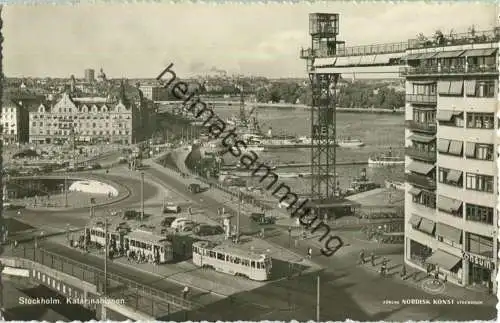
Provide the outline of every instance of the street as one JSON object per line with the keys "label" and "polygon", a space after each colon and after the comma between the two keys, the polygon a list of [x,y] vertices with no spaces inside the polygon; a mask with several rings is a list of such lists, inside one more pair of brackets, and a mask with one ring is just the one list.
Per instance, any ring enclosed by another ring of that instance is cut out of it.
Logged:
{"label": "street", "polygon": [[[409,319],[426,320],[430,318],[438,320],[491,319],[496,317],[496,310],[491,298],[483,297],[489,300],[482,305],[382,305],[385,300],[428,299],[438,297],[428,294],[422,289],[407,285],[397,279],[381,278],[356,265],[356,255],[339,258],[323,256],[316,251],[311,259],[325,268],[321,281],[322,320],[344,320],[348,318],[362,321],[371,320],[405,320]],[[231,300],[227,299],[208,306],[201,311],[188,314],[191,320],[209,320],[210,313],[215,313],[213,318],[227,320],[284,320],[289,319],[310,320],[315,318],[316,290],[315,275],[310,275],[301,278],[270,283],[263,287],[233,296]],[[194,195],[188,192],[184,183],[153,168],[149,168],[145,171],[175,190],[201,204],[213,214],[217,214],[217,208],[220,203],[204,194]],[[281,233],[275,234],[269,240],[287,249],[289,242],[288,234],[281,229]],[[242,231],[253,227],[250,219],[242,215],[240,219]],[[301,242],[298,251],[304,255],[308,246]],[[232,304],[240,304],[245,310],[240,310]],[[275,310],[283,308],[284,305],[287,310]],[[291,310],[287,309],[290,302]],[[263,309],[270,309],[266,313]]]}

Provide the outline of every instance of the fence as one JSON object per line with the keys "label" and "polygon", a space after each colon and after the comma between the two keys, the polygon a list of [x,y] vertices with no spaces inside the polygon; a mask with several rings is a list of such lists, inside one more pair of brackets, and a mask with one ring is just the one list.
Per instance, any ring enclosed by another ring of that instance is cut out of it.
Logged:
{"label": "fence", "polygon": [[[114,285],[122,288],[117,289],[119,293],[114,295],[110,293],[106,296],[112,296],[124,298],[128,300],[127,305],[135,310],[154,317],[157,317],[170,314],[172,311],[187,310],[203,306],[157,289],[117,275],[108,271],[107,276],[107,287]],[[91,266],[54,253],[42,248],[27,248],[24,246],[13,250],[13,256],[21,258],[24,268],[32,269],[34,262],[64,273],[96,286],[101,290],[104,285],[104,270]]]}

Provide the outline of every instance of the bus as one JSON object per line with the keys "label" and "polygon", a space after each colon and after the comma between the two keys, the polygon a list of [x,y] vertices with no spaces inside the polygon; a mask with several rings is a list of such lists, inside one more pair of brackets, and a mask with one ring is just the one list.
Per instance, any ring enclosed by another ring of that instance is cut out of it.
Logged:
{"label": "bus", "polygon": [[199,241],[193,243],[192,251],[193,253],[193,263],[199,267],[212,268],[217,271],[238,276],[242,276],[257,281],[265,281],[269,279],[271,275],[272,261],[270,257],[264,254],[255,254],[251,252],[242,250],[234,246],[227,244],[219,244],[207,241]]}
{"label": "bus", "polygon": [[125,236],[125,250],[133,252],[135,254],[141,254],[148,259],[152,259],[158,263],[165,263],[173,260],[173,250],[171,242],[169,242],[165,236],[157,235],[150,231],[136,229]]}

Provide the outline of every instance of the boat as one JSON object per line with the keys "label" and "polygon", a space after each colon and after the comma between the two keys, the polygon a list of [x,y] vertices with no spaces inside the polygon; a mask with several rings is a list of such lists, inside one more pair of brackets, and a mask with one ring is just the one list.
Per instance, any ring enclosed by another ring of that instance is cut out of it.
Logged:
{"label": "boat", "polygon": [[368,165],[371,166],[387,166],[400,165],[404,165],[405,163],[405,159],[398,156],[393,156],[392,150],[390,148],[387,154],[378,155],[380,156],[369,157],[368,161]]}
{"label": "boat", "polygon": [[265,150],[265,146],[261,144],[247,144],[247,147],[241,150],[244,152],[251,151],[257,152],[259,151],[263,151]]}
{"label": "boat", "polygon": [[348,196],[363,192],[364,192],[376,189],[381,187],[381,185],[369,180],[366,174],[366,169],[363,169],[361,173],[360,177],[354,178],[354,179],[351,183],[350,187],[346,189],[345,197],[346,196]]}
{"label": "boat", "polygon": [[348,138],[346,139],[337,141],[337,145],[340,147],[347,148],[352,148],[361,147],[365,145],[361,140],[357,139],[354,139]]}
{"label": "boat", "polygon": [[403,182],[394,181],[390,180],[385,180],[385,187],[390,189],[403,190],[404,192],[405,188],[405,183]]}

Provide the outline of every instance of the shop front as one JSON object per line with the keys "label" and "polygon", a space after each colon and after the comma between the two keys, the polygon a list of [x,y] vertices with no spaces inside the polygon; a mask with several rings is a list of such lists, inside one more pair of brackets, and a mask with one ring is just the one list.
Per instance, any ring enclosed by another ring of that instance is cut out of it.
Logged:
{"label": "shop front", "polygon": [[495,275],[496,264],[494,259],[489,257],[479,255],[464,251],[463,254],[463,258],[466,262],[466,266],[468,269],[468,275],[466,283],[469,285],[481,288],[487,290],[491,293],[493,290]]}

